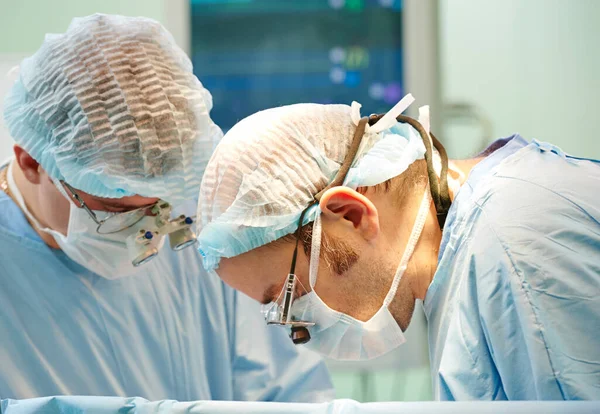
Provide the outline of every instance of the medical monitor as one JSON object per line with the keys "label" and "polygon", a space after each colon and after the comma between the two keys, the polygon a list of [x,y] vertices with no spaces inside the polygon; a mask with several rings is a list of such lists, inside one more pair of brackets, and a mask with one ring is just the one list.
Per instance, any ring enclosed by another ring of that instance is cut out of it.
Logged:
{"label": "medical monitor", "polygon": [[384,112],[401,99],[406,90],[404,79],[402,19],[403,8],[401,0],[192,0],[190,4],[191,57],[195,73],[213,96],[212,119],[226,131],[239,120],[258,111],[272,107],[303,102],[328,104],[333,103],[349,104],[355,99],[369,112]]}

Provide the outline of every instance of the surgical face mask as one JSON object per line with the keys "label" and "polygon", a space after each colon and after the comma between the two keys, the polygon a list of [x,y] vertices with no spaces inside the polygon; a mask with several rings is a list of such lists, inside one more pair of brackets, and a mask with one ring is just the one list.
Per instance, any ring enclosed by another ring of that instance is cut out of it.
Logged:
{"label": "surgical face mask", "polygon": [[[52,235],[61,249],[74,261],[106,279],[117,279],[134,273],[136,269],[133,263],[128,245],[129,238],[140,231],[148,231],[147,229],[153,228],[152,217],[147,217],[139,221],[133,226],[121,232],[109,234],[99,234],[96,230],[97,225],[90,217],[84,209],[78,207],[71,201],[70,206],[69,228],[66,236],[49,229],[41,229]],[[164,235],[152,236],[149,248],[150,255],[141,259],[137,265],[141,265],[156,255],[164,245]]]}
{"label": "surgical face mask", "polygon": [[315,326],[308,326],[311,338],[306,346],[332,359],[345,360],[366,360],[378,357],[392,350],[405,342],[405,336],[390,311],[389,306],[394,298],[401,279],[405,272],[420,236],[427,218],[431,201],[430,190],[426,188],[408,243],[395,274],[390,288],[381,307],[373,317],[365,322],[356,319],[344,313],[333,310],[320,298],[315,290],[320,253],[321,237],[321,219],[319,214],[313,226],[313,238],[311,250],[310,273],[310,292],[294,301],[291,309],[292,319],[296,320],[313,322]]}
{"label": "surgical face mask", "polygon": [[[165,236],[171,230],[179,244],[173,245],[174,237],[170,236],[172,247],[177,250],[188,246],[191,241],[195,241],[195,237],[189,228],[185,228],[187,218],[180,217],[172,221],[164,221],[165,225],[159,225],[160,221],[154,216],[145,217],[125,230],[109,234],[101,234],[97,232],[98,224],[91,217],[86,209],[78,207],[68,196],[60,183],[54,182],[60,192],[69,200],[70,208],[68,229],[66,235],[49,228],[44,228],[27,208],[20,192],[14,181],[11,163],[7,172],[7,179],[10,190],[19,205],[32,224],[42,231],[52,236],[63,252],[72,260],[91,271],[107,279],[117,279],[135,273],[136,267],[155,257],[160,249],[164,246]],[[96,216],[106,215],[106,212],[92,211]],[[187,230],[190,234],[182,235]]]}

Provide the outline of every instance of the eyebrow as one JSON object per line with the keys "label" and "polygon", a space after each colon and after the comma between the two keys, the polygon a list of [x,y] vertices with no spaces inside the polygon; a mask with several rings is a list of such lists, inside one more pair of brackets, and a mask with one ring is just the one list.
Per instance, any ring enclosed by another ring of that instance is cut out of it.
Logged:
{"label": "eyebrow", "polygon": [[102,205],[110,207],[122,208],[131,210],[135,210],[141,208],[149,207],[155,204],[156,202],[138,206],[132,206],[126,203],[124,203],[117,201],[107,201],[109,202],[103,201],[99,201]]}

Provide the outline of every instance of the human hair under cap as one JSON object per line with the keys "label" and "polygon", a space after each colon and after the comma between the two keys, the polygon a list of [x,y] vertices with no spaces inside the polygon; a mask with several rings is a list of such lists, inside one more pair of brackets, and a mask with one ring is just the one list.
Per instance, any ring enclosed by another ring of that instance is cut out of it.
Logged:
{"label": "human hair under cap", "polygon": [[[201,186],[197,216],[199,248],[206,270],[216,269],[222,257],[233,257],[269,243],[295,231],[301,214],[314,201],[314,196],[334,179],[349,149],[360,115],[360,105],[354,102],[352,106],[340,105],[299,104],[270,109],[255,114],[241,121],[228,132],[218,146],[207,167]],[[419,133],[408,124],[396,122],[396,118],[414,99],[409,94],[373,126],[367,127],[354,161],[342,185],[355,189],[362,186],[374,186],[401,174],[416,160],[424,157],[425,147]],[[312,222],[320,211],[315,204],[303,217],[303,225]]]}
{"label": "human hair under cap", "polygon": [[145,18],[95,14],[90,16],[74,19],[65,34],[48,34],[39,50],[20,64],[19,76],[5,100],[5,119],[10,132],[16,143],[27,151],[53,179],[63,180],[72,186],[95,196],[113,198],[136,195],[161,198],[174,204],[197,197],[203,170],[222,133],[209,116],[213,98],[193,74],[191,61],[176,44],[169,32],[156,21]]}

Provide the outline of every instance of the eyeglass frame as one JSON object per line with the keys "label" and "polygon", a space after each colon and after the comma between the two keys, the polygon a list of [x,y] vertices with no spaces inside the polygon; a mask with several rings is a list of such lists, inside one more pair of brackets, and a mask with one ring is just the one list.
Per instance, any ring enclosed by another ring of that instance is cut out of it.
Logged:
{"label": "eyeglass frame", "polygon": [[[99,231],[101,226],[107,221],[115,215],[111,216],[104,219],[99,219],[92,209],[87,205],[83,199],[77,192],[73,187],[64,181],[59,181],[68,191],[70,196],[74,199],[80,204],[77,208],[83,208],[94,222],[98,225],[96,230],[99,234],[103,234]],[[157,205],[159,201],[157,201],[145,206],[136,208],[123,212],[124,214],[143,209],[145,210],[150,209]],[[138,220],[131,224],[118,230],[111,232],[105,234],[114,234],[127,229],[133,226],[143,219],[144,215],[139,218]]]}

